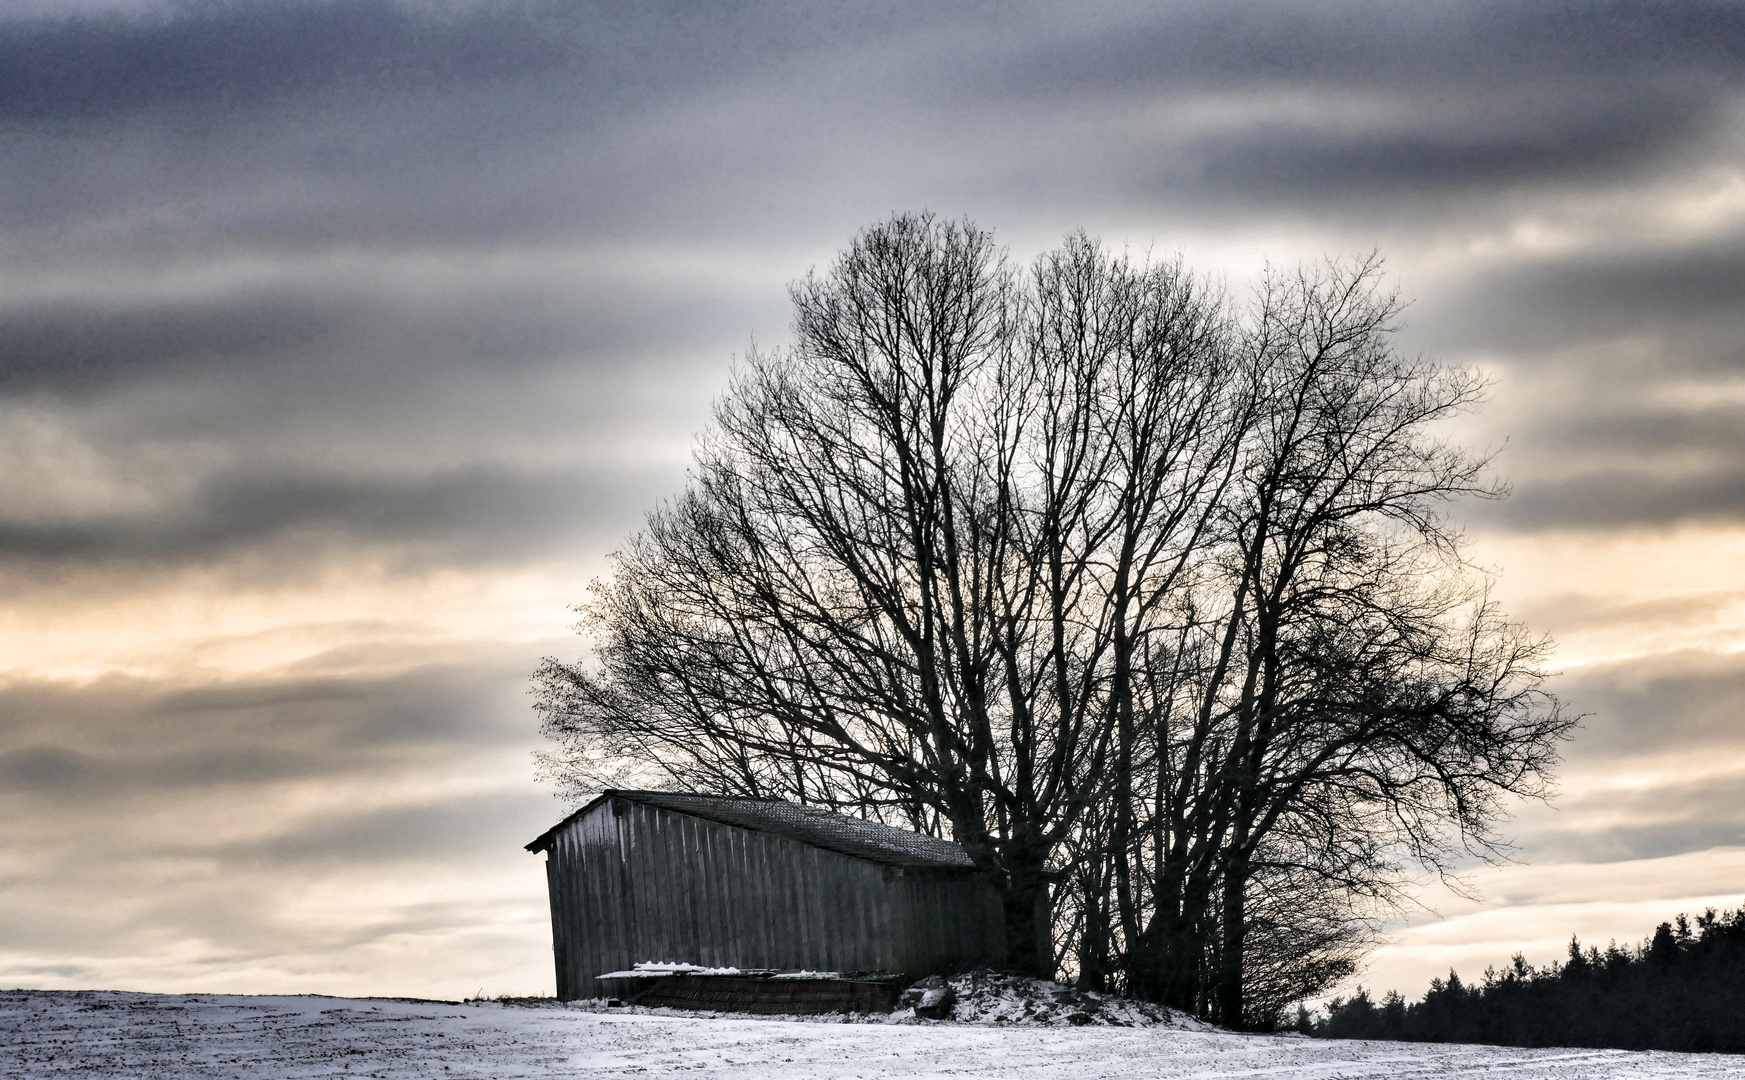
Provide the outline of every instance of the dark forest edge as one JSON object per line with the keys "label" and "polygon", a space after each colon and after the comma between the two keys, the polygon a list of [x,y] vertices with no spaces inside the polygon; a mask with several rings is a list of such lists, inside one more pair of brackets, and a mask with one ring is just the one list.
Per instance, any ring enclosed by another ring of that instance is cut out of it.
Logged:
{"label": "dark forest edge", "polygon": [[1452,969],[1447,980],[1435,979],[1422,1000],[1408,1003],[1393,990],[1377,1005],[1361,987],[1350,1000],[1334,998],[1326,1017],[1317,1019],[1300,1010],[1298,1029],[1319,1038],[1492,1044],[1525,1047],[1553,1046],[1745,1053],[1745,908],[1718,913],[1712,908],[1693,921],[1681,913],[1673,923],[1664,922],[1639,946],[1582,947],[1572,936],[1567,961],[1534,968],[1517,952],[1509,968],[1486,970],[1482,983],[1467,986]]}

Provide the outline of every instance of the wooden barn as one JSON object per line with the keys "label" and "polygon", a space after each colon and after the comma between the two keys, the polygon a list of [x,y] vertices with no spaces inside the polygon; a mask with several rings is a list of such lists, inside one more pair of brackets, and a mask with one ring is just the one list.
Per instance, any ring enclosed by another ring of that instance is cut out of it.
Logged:
{"label": "wooden barn", "polygon": [[546,853],[558,995],[563,1000],[609,996],[617,989],[597,982],[597,976],[649,961],[777,970],[898,972],[915,977],[1004,962],[1004,920],[997,892],[957,844],[790,802],[642,791],[608,791],[534,840],[526,849]]}

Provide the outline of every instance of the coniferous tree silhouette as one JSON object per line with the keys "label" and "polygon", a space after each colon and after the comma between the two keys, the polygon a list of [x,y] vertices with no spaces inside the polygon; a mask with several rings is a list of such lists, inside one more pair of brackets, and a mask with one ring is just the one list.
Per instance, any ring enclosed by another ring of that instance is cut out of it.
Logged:
{"label": "coniferous tree silhouette", "polygon": [[1536,969],[1516,953],[1507,969],[1487,969],[1482,983],[1468,986],[1452,970],[1447,980],[1434,979],[1422,1000],[1408,1003],[1391,991],[1378,1006],[1361,986],[1350,999],[1334,998],[1324,1019],[1299,1013],[1298,1029],[1318,1037],[1480,1043],[1519,1046],[1566,1046],[1745,1053],[1745,907],[1723,913],[1711,908],[1693,921],[1681,913],[1673,922],[1662,922],[1639,947],[1621,947],[1612,941],[1604,951],[1571,938],[1566,961]]}

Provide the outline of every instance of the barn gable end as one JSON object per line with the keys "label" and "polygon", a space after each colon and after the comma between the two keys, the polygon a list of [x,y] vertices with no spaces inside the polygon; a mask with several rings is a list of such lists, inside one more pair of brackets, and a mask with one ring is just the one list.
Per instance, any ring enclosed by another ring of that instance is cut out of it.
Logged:
{"label": "barn gable end", "polygon": [[562,1000],[603,996],[595,976],[653,959],[723,967],[849,971],[884,970],[916,976],[1003,961],[1004,934],[999,895],[955,844],[790,803],[651,792],[608,792],[528,845],[529,851],[546,851],[558,993]]}

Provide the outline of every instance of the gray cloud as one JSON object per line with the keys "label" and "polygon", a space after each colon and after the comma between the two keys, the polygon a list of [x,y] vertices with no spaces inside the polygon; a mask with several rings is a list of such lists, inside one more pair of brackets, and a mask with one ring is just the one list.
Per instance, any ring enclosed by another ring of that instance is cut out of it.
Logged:
{"label": "gray cloud", "polygon": [[[1735,65],[1745,39],[1745,19],[1733,4],[1700,1],[1657,5],[1548,3],[1528,7],[1499,3],[1421,5],[1408,9],[1373,2],[1257,3],[1234,9],[1214,4],[1180,5],[1165,13],[1117,5],[1100,6],[1065,34],[1032,34],[1011,50],[1026,62],[1004,63],[1005,87],[1063,90],[1088,83],[1131,88],[1137,77],[1169,84],[1232,86],[1295,78],[1333,84],[1484,87],[1501,77],[1567,87],[1571,79],[1664,76],[1677,72],[1705,72],[1719,81],[1739,78]],[[1050,9],[1037,5],[1032,15],[1045,19]]]}
{"label": "gray cloud", "polygon": [[1664,628],[1715,615],[1737,599],[1733,594],[1719,591],[1705,595],[1682,595],[1644,600],[1622,601],[1612,597],[1573,593],[1536,597],[1516,613],[1530,625],[1580,626],[1585,628],[1636,627]]}
{"label": "gray cloud", "polygon": [[[1667,529],[1695,522],[1730,523],[1745,520],[1745,410],[1730,404],[1701,407],[1694,403],[1682,407],[1642,402],[1678,373],[1663,369],[1647,371],[1596,371],[1588,379],[1570,378],[1571,390],[1553,395],[1524,422],[1509,460],[1514,474],[1512,497],[1501,502],[1475,503],[1465,508],[1469,520],[1486,526],[1521,532],[1566,529],[1601,531],[1644,528]],[[1693,396],[1701,393],[1701,382],[1676,388]],[[1691,359],[1690,368],[1705,367],[1700,359]]]}
{"label": "gray cloud", "polygon": [[49,682],[16,682],[0,689],[0,776],[9,781],[8,790],[65,807],[96,805],[290,780],[376,774],[419,760],[531,743],[531,721],[503,701],[516,705],[523,666],[499,659],[494,666],[425,665],[404,673],[341,677],[294,677],[181,687],[113,676],[82,687]]}
{"label": "gray cloud", "polygon": [[1745,845],[1745,806],[1740,805],[1738,777],[1668,780],[1648,788],[1566,792],[1549,808],[1535,808],[1524,815],[1521,845],[1534,862],[1601,863],[1656,858],[1709,850],[1716,847]]}
{"label": "gray cloud", "polygon": [[151,308],[111,313],[81,311],[63,306],[18,313],[0,323],[0,391],[53,383],[113,381],[131,367],[192,356],[206,356],[226,360],[317,339],[328,327],[314,316],[312,305],[266,300]]}
{"label": "gray cloud", "polygon": [[1691,521],[1734,522],[1745,516],[1745,416],[1734,396],[1734,383],[1745,371],[1745,312],[1736,299],[1745,293],[1745,236],[1731,232],[1689,243],[1615,252],[1600,249],[1569,257],[1525,261],[1438,296],[1413,309],[1417,335],[1453,349],[1480,350],[1512,369],[1521,381],[1506,414],[1515,497],[1503,502],[1470,506],[1472,521],[1515,530],[1669,527]]}
{"label": "gray cloud", "polygon": [[[489,655],[345,677],[263,676],[219,685],[110,677],[83,686],[54,682],[14,682],[0,689],[0,800],[7,821],[32,823],[26,832],[8,834],[9,865],[21,871],[0,881],[0,969],[19,979],[117,979],[115,965],[162,942],[184,942],[198,954],[190,976],[197,979],[273,967],[363,970],[366,986],[393,986],[396,974],[375,969],[382,951],[409,937],[475,973],[498,968],[473,950],[495,947],[542,984],[533,962],[541,950],[529,933],[503,934],[522,922],[514,895],[539,868],[520,846],[562,814],[562,806],[529,781],[532,735],[524,712],[522,656],[500,647]],[[379,875],[389,866],[399,880],[426,882],[420,896],[392,896],[366,919],[307,919],[302,898],[329,890],[344,896],[359,875]],[[42,962],[44,950],[83,962]]]}
{"label": "gray cloud", "polygon": [[201,486],[187,506],[147,515],[71,522],[0,523],[0,559],[69,563],[124,559],[174,565],[205,561],[251,547],[297,545],[304,559],[322,558],[351,542],[406,544],[413,561],[501,561],[574,546],[582,538],[607,539],[593,533],[593,523],[603,519],[616,525],[635,520],[638,509],[651,503],[651,482],[668,479],[666,470],[565,470],[516,472],[500,468],[476,467],[450,473],[397,479],[365,476],[221,475]]}
{"label": "gray cloud", "polygon": [[[1615,99],[1574,104],[1532,124],[1469,122],[1444,127],[1431,116],[1405,130],[1357,133],[1269,124],[1190,144],[1184,152],[1201,160],[1196,194],[1226,202],[1267,200],[1369,202],[1407,192],[1496,187],[1577,174],[1588,180],[1693,143],[1706,133],[1712,117],[1694,113],[1678,100]],[[1502,102],[1474,103],[1473,111],[1483,118]]]}
{"label": "gray cloud", "polygon": [[[1532,862],[1610,862],[1661,857],[1745,844],[1745,808],[1737,771],[1666,776],[1667,762],[1728,763],[1745,751],[1745,658],[1692,651],[1629,659],[1581,668],[1555,679],[1555,688],[1571,710],[1585,714],[1581,729],[1565,750],[1566,770],[1574,777],[1549,805],[1531,804],[1522,807],[1515,831],[1521,854]],[[1632,623],[1648,625],[1679,616],[1677,599],[1648,604],[1619,604],[1567,596],[1528,616],[1575,616],[1585,624]]]}
{"label": "gray cloud", "polygon": [[1638,528],[1669,528],[1693,522],[1728,523],[1745,520],[1745,461],[1717,469],[1693,469],[1671,476],[1651,468],[1594,470],[1571,478],[1517,480],[1512,498],[1500,503],[1474,508],[1469,516],[1473,521],[1523,532],[1554,529],[1607,530]]}
{"label": "gray cloud", "polygon": [[1610,809],[1653,813],[1669,801],[1691,810],[1691,816],[1681,821],[1625,826],[1598,832],[1549,829],[1536,830],[1530,837],[1531,857],[1536,862],[1608,863],[1663,857],[1745,844],[1745,813],[1737,812],[1738,784],[1720,785],[1698,793],[1675,789],[1657,793],[1653,799],[1614,804]]}
{"label": "gray cloud", "polygon": [[1575,746],[1583,759],[1597,760],[1629,755],[1701,749],[1719,753],[1745,747],[1745,657],[1685,652],[1581,668],[1558,679],[1558,690],[1577,710],[1587,715]]}
{"label": "gray cloud", "polygon": [[[173,8],[169,14],[14,20],[0,27],[10,77],[3,90],[12,113],[119,112],[161,102],[192,104],[310,90],[349,78],[407,79],[417,87],[563,69],[638,104],[738,78],[761,78],[822,50],[862,50],[896,42],[905,54],[935,65],[938,85],[899,84],[896,92],[1012,95],[1094,93],[1113,88],[1275,85],[1286,78],[1329,84],[1473,87],[1507,77],[1567,88],[1573,78],[1736,82],[1745,22],[1736,6],[1711,0],[1656,5],[1454,4],[1409,9],[1374,2],[1177,5],[1166,11],[1115,3],[1084,5],[1069,26],[1049,4],[952,3],[918,11],[905,5],[778,2],[698,8],[684,3],[556,3],[549,0],[418,8],[376,0],[304,0],[290,4],[234,3]],[[946,52],[959,56],[958,64],[936,63]]]}
{"label": "gray cloud", "polygon": [[[1066,29],[1053,6],[525,4],[480,7],[436,17],[372,1],[194,9],[174,19],[15,24],[0,49],[13,58],[10,215],[20,225],[81,221],[107,207],[149,208],[171,244],[302,243],[402,236],[471,241],[683,229],[690,235],[805,234],[824,222],[840,231],[904,202],[946,194],[938,179],[996,205],[1045,206],[1093,184],[1141,202],[1282,206],[1388,200],[1624,170],[1703,143],[1739,89],[1741,18],[1733,5],[1692,3],[1659,8],[1451,5],[1405,13],[1390,5],[1196,5],[1140,14],[1119,4],[1077,8]],[[1226,100],[1205,131],[1179,125],[1207,95]],[[1134,107],[1154,108],[1163,126],[1154,133],[1121,120]],[[102,160],[130,162],[124,173],[92,167]]]}
{"label": "gray cloud", "polygon": [[0,27],[0,114],[15,120],[50,120],[123,114],[162,108],[229,108],[346,83],[399,88],[507,77],[547,69],[564,62],[564,53],[527,11],[499,8],[472,11],[459,20],[421,19],[385,0],[306,0],[285,4],[249,2],[183,7],[167,18],[88,17],[67,21],[34,20]]}
{"label": "gray cloud", "polygon": [[268,867],[280,873],[308,863],[355,863],[464,858],[478,854],[501,854],[537,836],[559,817],[560,806],[541,792],[532,791],[458,797],[441,803],[398,807],[367,813],[339,812],[302,825],[265,841],[190,849],[202,855],[213,855],[229,866]]}
{"label": "gray cloud", "polygon": [[1674,367],[1695,371],[1737,369],[1745,365],[1745,352],[1737,343],[1744,316],[1737,301],[1745,292],[1745,236],[1735,233],[1659,250],[1593,253],[1524,263],[1488,274],[1465,288],[1428,299],[1414,308],[1413,320],[1447,344],[1505,350],[1528,367],[1542,367],[1546,350],[1598,343],[1626,335],[1649,335],[1667,342],[1665,361]]}
{"label": "gray cloud", "polygon": [[1710,460],[1731,461],[1745,459],[1745,408],[1734,405],[1679,409],[1643,405],[1637,412],[1578,418],[1565,415],[1550,420],[1541,438],[1561,444],[1574,459],[1607,451],[1648,459],[1694,454]]}
{"label": "gray cloud", "polygon": [[[27,228],[75,225],[123,206],[134,208],[145,235],[107,237],[150,252],[155,244],[224,246],[250,240],[289,245],[376,238],[482,241],[617,232],[632,214],[643,227],[672,221],[670,203],[721,148],[706,141],[709,110],[747,85],[762,84],[835,41],[853,42],[887,16],[873,7],[522,3],[468,7],[433,16],[376,0],[192,8],[169,20],[113,20],[15,24],[0,39],[0,57],[17,75],[0,89],[0,109],[13,120],[0,133],[15,163],[1,217]],[[651,148],[647,130],[678,128]],[[755,157],[778,131],[764,130]],[[124,173],[101,167],[125,159]],[[744,143],[743,124],[728,137]]]}
{"label": "gray cloud", "polygon": [[[583,259],[581,269],[559,263],[544,280],[527,269],[519,288],[496,285],[440,264],[448,280],[422,288],[371,279],[371,268],[291,267],[275,282],[229,288],[218,295],[156,300],[105,297],[99,280],[81,297],[0,307],[0,393],[18,396],[43,391],[65,396],[153,381],[246,371],[263,376],[304,377],[303,395],[313,397],[342,379],[346,396],[389,382],[404,395],[406,374],[474,370],[508,381],[542,367],[587,367],[613,379],[632,366],[655,364],[704,338],[747,340],[747,305],[731,293],[731,281],[658,281],[631,285],[625,260],[601,253]],[[382,259],[382,273],[414,276],[427,267],[417,252]],[[774,300],[757,310],[765,318],[780,306]]]}
{"label": "gray cloud", "polygon": [[50,746],[32,746],[22,749],[0,754],[0,780],[18,789],[43,791],[67,790],[76,786],[91,772],[90,762],[84,757],[62,747]]}

